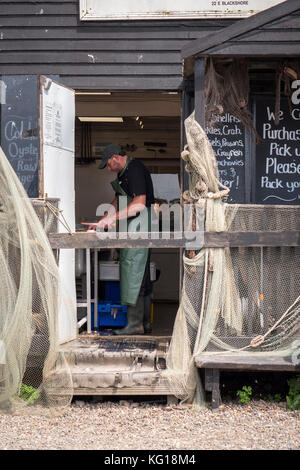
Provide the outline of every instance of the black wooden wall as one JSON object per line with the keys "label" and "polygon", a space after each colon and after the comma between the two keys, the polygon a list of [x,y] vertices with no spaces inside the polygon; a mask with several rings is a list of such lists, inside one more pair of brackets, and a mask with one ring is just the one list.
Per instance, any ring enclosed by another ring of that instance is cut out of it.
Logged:
{"label": "black wooden wall", "polygon": [[299,9],[291,14],[284,15],[285,5],[279,5],[282,10],[282,16],[277,18],[273,21],[270,21],[263,25],[251,31],[232,38],[225,43],[217,46],[210,49],[209,53],[211,56],[228,54],[234,56],[261,56],[265,57],[280,56],[284,58],[289,58],[300,55],[300,1],[299,3]]}
{"label": "black wooden wall", "polygon": [[180,52],[183,45],[195,38],[201,38],[231,24],[234,20],[195,20],[149,21],[79,22],[79,0],[50,0],[46,1],[36,0],[0,0],[0,75],[45,74],[59,75],[62,83],[76,89],[161,90],[167,89],[176,90],[182,86],[182,61]]}

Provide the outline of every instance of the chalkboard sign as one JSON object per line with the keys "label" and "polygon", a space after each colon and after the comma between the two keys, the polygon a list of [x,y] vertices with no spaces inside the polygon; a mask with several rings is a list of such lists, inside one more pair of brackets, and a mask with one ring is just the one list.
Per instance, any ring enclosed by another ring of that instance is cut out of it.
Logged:
{"label": "chalkboard sign", "polygon": [[280,116],[279,126],[275,124],[275,99],[261,97],[256,99],[256,127],[259,134],[264,141],[256,146],[256,167],[255,190],[255,202],[266,204],[300,204],[300,107],[292,104],[290,108],[286,99],[281,99]]}
{"label": "chalkboard sign", "polygon": [[5,92],[5,100],[2,96],[1,107],[1,139],[0,144],[9,161],[23,185],[29,197],[33,198],[38,197],[39,193],[38,188],[38,172],[40,149],[38,123],[38,114],[39,110],[38,101],[38,76],[2,76],[1,78]]}
{"label": "chalkboard sign", "polygon": [[211,127],[206,127],[206,132],[215,153],[217,159],[220,178],[220,182],[229,188],[230,192],[228,198],[229,203],[246,203],[245,177],[246,155],[246,145],[245,130],[244,126],[239,119],[227,113],[216,118],[216,125]]}

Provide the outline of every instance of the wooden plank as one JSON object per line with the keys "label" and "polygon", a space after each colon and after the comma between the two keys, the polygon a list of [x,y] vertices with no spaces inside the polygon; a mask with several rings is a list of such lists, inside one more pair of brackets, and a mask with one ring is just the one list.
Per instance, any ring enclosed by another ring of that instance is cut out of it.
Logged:
{"label": "wooden plank", "polygon": [[[114,75],[118,77],[121,82],[122,80],[122,76],[128,76],[147,75],[156,76],[181,75],[181,70],[182,66],[180,63],[176,64],[168,64],[164,65],[160,64],[139,64],[138,66],[134,64],[99,64],[88,63],[84,64],[55,64],[55,75],[76,75],[85,76],[96,75],[94,76]],[[53,74],[54,69],[52,64],[38,63],[40,64],[3,64],[6,75],[21,74],[25,75],[28,74],[34,75],[35,74],[49,75]],[[101,88],[99,84],[97,88]]]}
{"label": "wooden plank", "polygon": [[246,33],[261,27],[270,22],[276,20],[282,16],[287,15],[299,9],[299,0],[289,0],[259,13],[243,20],[237,22],[216,34],[210,35],[204,39],[198,39],[183,47],[182,52],[182,57],[186,58],[196,54],[204,53],[211,48],[221,44],[223,44],[232,39]]}
{"label": "wooden plank", "polygon": [[[181,74],[176,76],[168,76],[170,75],[149,77],[141,75],[142,76],[109,76],[103,77],[98,75],[84,76],[72,75],[60,77],[60,82],[65,85],[75,89],[82,89],[80,88],[95,90],[116,90],[120,91],[125,90],[130,90],[134,91],[139,90],[180,90],[182,83],[182,78]],[[18,73],[22,73],[20,69]]]}
{"label": "wooden plank", "polygon": [[[91,396],[89,395],[97,396],[164,396],[173,395],[174,392],[171,391],[167,383],[160,383],[156,386],[148,386],[144,385],[128,387],[116,388],[118,387],[93,387],[92,384],[89,388],[79,386],[74,387],[73,396]],[[66,394],[62,389],[61,394]],[[57,391],[55,389],[54,393]]]}
{"label": "wooden plank", "polygon": [[[95,233],[79,232],[74,234],[62,233],[49,235],[49,239],[52,249],[108,248],[118,248],[126,247],[130,248],[137,247],[162,248],[184,248],[188,249],[187,240],[192,241],[195,237],[193,232],[187,232],[184,237],[179,233],[175,235],[179,237],[174,239],[174,234],[165,234],[166,238],[154,239],[155,234],[140,233],[141,239],[120,239],[116,233],[116,239],[107,238],[106,233]],[[290,231],[286,232],[205,232],[202,245],[201,232],[200,233],[198,245],[199,249],[203,247],[207,248],[236,247],[286,246],[300,246],[300,231]]]}
{"label": "wooden plank", "polygon": [[[204,19],[197,29],[187,25],[177,25],[174,22],[172,26],[164,24],[164,28],[159,28],[143,24],[143,26],[134,24],[131,28],[117,27],[113,25],[101,25],[101,29],[90,24],[86,27],[74,28],[53,27],[48,29],[35,27],[18,29],[2,27],[1,32],[4,39],[17,41],[23,39],[27,41],[33,40],[36,46],[36,40],[41,41],[48,39],[66,41],[67,46],[70,39],[76,48],[76,43],[91,46],[87,41],[93,39],[97,45],[97,41],[116,39],[114,40],[136,40],[140,41],[149,40],[157,40],[159,49],[159,41],[168,43],[179,41],[180,49],[184,43],[190,42],[193,39],[202,38],[213,32],[219,31],[219,28],[215,27],[207,28]],[[26,48],[26,42],[22,45]],[[41,46],[43,49],[43,42]]]}
{"label": "wooden plank", "polygon": [[251,247],[274,246],[300,246],[300,231],[284,231],[270,232],[266,231],[264,232],[220,232],[210,233],[206,232],[204,236],[205,246],[215,247],[223,245],[229,247],[238,247],[247,246]]}
{"label": "wooden plank", "polygon": [[25,2],[27,3],[25,8],[17,2],[13,3],[1,3],[1,12],[0,16],[13,15],[15,16],[20,15],[24,16],[43,15],[71,15],[69,14],[77,15],[78,11],[74,3],[59,2],[57,1],[50,4],[46,2],[36,4],[35,2]]}
{"label": "wooden plank", "polygon": [[[131,51],[139,53],[146,51],[152,54],[162,52],[171,53],[171,52],[179,54],[179,60],[181,63],[180,50],[186,40],[167,39],[163,40],[158,38],[152,39],[129,39],[126,37],[122,39],[114,37],[110,39],[106,38],[101,40],[92,38],[88,39],[69,40],[59,39],[47,39],[48,35],[47,31],[41,31],[41,40],[37,42],[37,40],[6,40],[5,33],[3,33],[3,39],[1,43],[1,49],[4,51],[22,51],[22,58],[24,50],[26,59],[26,51],[34,51],[37,53],[44,50],[51,51],[73,51],[74,55],[79,51],[86,51],[86,53],[100,52],[102,53],[112,51],[125,53]],[[43,63],[47,57],[44,57]]]}
{"label": "wooden plank", "polygon": [[[105,21],[104,27],[102,22],[95,23],[95,25],[91,25],[91,22],[80,22],[79,17],[75,12],[74,15],[62,16],[59,16],[59,10],[56,16],[34,17],[10,17],[8,16],[0,17],[0,24],[4,26],[10,26],[33,27],[39,26],[44,27],[63,27],[65,22],[65,27],[79,27],[83,29],[88,29],[93,27],[99,29],[99,23],[100,23],[101,27],[109,28],[113,26],[117,28],[127,27],[129,30],[132,26],[132,21]],[[177,27],[181,27],[185,26],[188,30],[188,24],[191,28],[196,25],[205,25],[209,27],[217,27],[221,28],[231,24],[234,20],[226,22],[227,21],[221,21],[200,19],[190,23],[188,20],[178,21],[177,22]],[[162,20],[156,21],[136,21],[134,26],[140,26],[141,28],[151,26],[160,29],[163,27],[174,27],[176,21],[164,21],[162,26]]]}
{"label": "wooden plank", "polygon": [[300,18],[297,16],[291,16],[287,17],[281,18],[264,26],[264,29],[269,30],[277,30],[290,29],[299,28],[300,22]]}
{"label": "wooden plank", "polygon": [[122,51],[124,44],[120,43],[120,50],[117,52],[105,51],[98,51],[94,49],[89,49],[84,52],[61,52],[48,51],[48,53],[35,51],[29,52],[10,52],[6,55],[3,47],[0,57],[0,63],[11,64],[45,64],[72,63],[80,65],[84,64],[97,63],[102,65],[107,64],[145,64],[149,63],[154,64],[172,64],[176,63],[181,64],[180,54],[177,52],[164,51],[156,52],[146,52],[142,49],[138,51],[135,50],[131,52],[126,51]]}
{"label": "wooden plank", "polygon": [[264,357],[260,355],[246,356],[238,355],[238,353],[234,355],[224,355],[218,354],[214,355],[204,354],[195,356],[195,364],[198,368],[227,370],[231,369],[238,370],[249,370],[278,371],[293,371],[300,370],[300,365],[293,364],[290,358],[276,357],[277,356]]}
{"label": "wooden plank", "polygon": [[262,30],[256,31],[238,38],[240,43],[247,42],[255,43],[264,42],[268,42],[270,43],[274,41],[279,42],[295,42],[300,36],[300,18],[299,21],[299,27],[297,30],[281,31],[283,30],[278,31]]}
{"label": "wooden plank", "polygon": [[253,42],[234,43],[230,42],[223,46],[221,46],[208,50],[207,53],[211,56],[222,56],[226,55],[235,56],[256,57],[260,56],[267,57],[300,57],[300,35],[297,35],[293,43],[287,42],[257,43]]}
{"label": "wooden plank", "polygon": [[36,15],[34,16],[0,16],[0,27],[14,27],[18,28],[22,27],[43,27],[47,28],[52,27],[77,27],[79,22],[79,18],[75,15],[59,16],[50,16]]}

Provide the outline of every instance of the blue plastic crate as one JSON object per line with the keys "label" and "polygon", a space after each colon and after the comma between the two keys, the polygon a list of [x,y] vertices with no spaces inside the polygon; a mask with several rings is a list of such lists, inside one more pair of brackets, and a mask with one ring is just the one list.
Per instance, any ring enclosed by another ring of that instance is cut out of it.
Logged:
{"label": "blue plastic crate", "polygon": [[120,282],[118,281],[100,281],[102,282],[104,286],[105,296],[105,300],[117,302],[117,303],[120,302]]}
{"label": "blue plastic crate", "polygon": [[[96,327],[94,324],[94,304],[91,304],[91,325],[92,329],[94,329],[105,326],[106,327],[123,327],[127,325],[127,306],[119,303],[105,300],[106,301],[98,301],[98,312],[97,319],[98,321]],[[117,308],[117,312],[116,316],[112,315],[112,310]]]}

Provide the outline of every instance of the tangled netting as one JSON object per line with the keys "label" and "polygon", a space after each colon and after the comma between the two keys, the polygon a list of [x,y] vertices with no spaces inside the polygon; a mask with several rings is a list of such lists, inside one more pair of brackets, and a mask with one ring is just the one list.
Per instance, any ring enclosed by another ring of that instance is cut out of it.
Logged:
{"label": "tangled netting", "polygon": [[63,309],[66,320],[74,314],[74,307],[64,294],[58,266],[53,252],[48,241],[47,232],[53,225],[53,213],[46,217],[46,208],[43,209],[41,218],[37,213],[1,148],[0,149],[0,268],[1,284],[0,309],[0,410],[7,412],[14,412],[37,409],[58,410],[69,404],[73,394],[72,379],[65,357],[60,351],[58,340],[58,311]]}
{"label": "tangled netting", "polygon": [[[165,375],[175,396],[185,402],[200,406],[205,404],[204,394],[198,371],[195,366],[195,357],[200,354],[226,354],[268,356],[292,356],[300,346],[300,325],[299,318],[300,308],[299,285],[300,276],[299,247],[257,248],[204,248],[198,251],[184,251],[184,275],[182,296],[167,357],[167,367]],[[219,185],[217,163],[207,136],[196,120],[193,113],[185,122],[187,143],[181,157],[186,161],[190,178],[190,189],[184,195],[185,201],[205,209],[205,231],[212,232],[235,231],[239,232],[295,230],[300,230],[300,206],[273,206],[231,205],[223,202],[222,197],[227,195],[229,190]]]}
{"label": "tangled netting", "polygon": [[252,115],[249,110],[248,102],[249,92],[249,73],[247,60],[243,59],[235,59],[223,61],[222,59],[216,59],[208,58],[205,76],[205,93],[206,109],[205,113],[206,123],[209,127],[217,125],[216,117],[225,113],[232,114],[242,122],[252,138],[255,136],[259,143],[262,140],[256,131]]}

